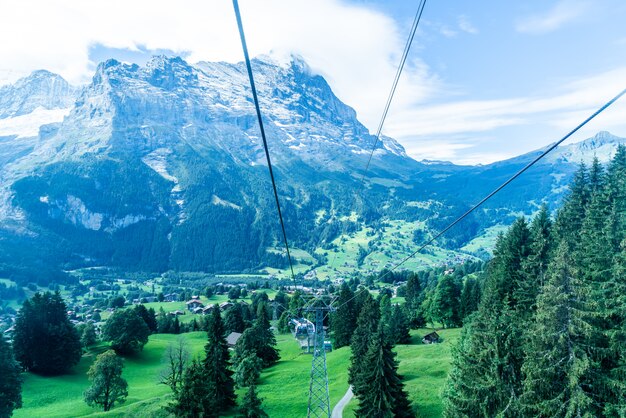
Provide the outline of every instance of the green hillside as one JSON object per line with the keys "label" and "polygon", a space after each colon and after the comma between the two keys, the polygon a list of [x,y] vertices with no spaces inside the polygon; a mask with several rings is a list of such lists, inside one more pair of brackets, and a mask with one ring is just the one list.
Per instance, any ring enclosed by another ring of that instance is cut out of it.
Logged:
{"label": "green hillside", "polygon": [[[177,335],[157,334],[152,336],[141,354],[125,359],[124,378],[129,382],[129,396],[124,404],[107,413],[100,412],[87,406],[82,399],[82,394],[89,384],[86,373],[96,355],[104,350],[104,346],[97,347],[83,357],[79,365],[75,367],[72,374],[58,377],[42,377],[26,372],[23,390],[24,407],[14,412],[15,418],[85,416],[130,417],[165,417],[169,415],[160,409],[171,399],[169,388],[158,383],[162,354],[168,344],[176,339]],[[457,338],[459,330],[444,330],[440,333],[444,339],[443,344],[427,346],[421,344],[420,339],[425,330],[412,331],[412,344],[396,346],[400,363],[400,371],[405,377],[407,390],[422,417],[437,417],[441,415],[440,392],[449,369],[450,346]],[[265,370],[261,377],[259,388],[260,395],[264,400],[265,408],[271,418],[303,416],[307,407],[311,356],[300,353],[298,345],[291,335],[278,335],[277,340],[282,359],[274,366]],[[349,364],[350,350],[346,347],[328,353],[329,387],[332,407],[338,402],[347,390],[347,371]],[[201,354],[206,340],[205,332],[183,333],[188,340],[194,354]],[[351,417],[356,406],[354,400],[346,409],[344,416]],[[229,416],[235,416],[235,410]]]}

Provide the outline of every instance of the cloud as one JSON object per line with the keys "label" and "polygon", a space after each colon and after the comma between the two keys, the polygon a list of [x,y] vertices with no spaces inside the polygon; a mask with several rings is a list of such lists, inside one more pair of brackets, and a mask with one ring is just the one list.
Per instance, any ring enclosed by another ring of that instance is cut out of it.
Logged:
{"label": "cloud", "polygon": [[[24,76],[36,69],[44,68],[60,74],[74,84],[90,81],[96,63],[89,54],[95,49],[115,51],[168,50],[185,54],[191,63],[203,60],[237,62],[243,58],[231,1],[213,1],[191,0],[178,4],[163,0],[111,0],[105,3],[80,0],[66,0],[55,2],[43,0],[11,1],[0,15],[0,39],[12,40],[0,43],[0,78],[15,80],[19,76]],[[303,57],[315,71],[326,77],[338,96],[345,102],[355,106],[361,120],[371,129],[377,125],[404,46],[406,35],[392,18],[378,11],[337,0],[320,0],[313,2],[302,0],[269,0],[265,1],[241,0],[240,6],[251,56],[272,52],[277,55],[294,53]],[[424,100],[437,89],[438,80],[423,62],[412,58],[407,64],[401,82],[401,92],[393,106],[402,106]]]}
{"label": "cloud", "polygon": [[[451,101],[432,106],[417,105],[412,107],[408,106],[390,116],[385,133],[404,144],[409,154],[417,159],[429,158],[444,159],[462,163],[496,161],[492,158],[509,157],[541,147],[551,140],[555,140],[575,127],[626,86],[626,66],[603,73],[566,82],[559,88],[541,95],[491,100],[465,100]],[[601,114],[578,133],[575,139],[579,140],[593,135],[600,130],[609,130],[617,133],[626,131],[626,96]],[[543,134],[541,138],[526,138],[533,127]],[[501,137],[516,142],[505,145],[494,136],[494,132],[499,132]],[[501,146],[502,150],[493,151],[495,146]],[[483,135],[492,136],[488,140]]]}
{"label": "cloud", "polygon": [[472,24],[467,16],[463,15],[462,15],[458,17],[458,25],[459,29],[467,33],[472,34],[478,34],[478,29]]}
{"label": "cloud", "polygon": [[559,29],[565,25],[580,19],[590,8],[590,3],[585,0],[560,0],[549,11],[524,18],[518,21],[515,28],[519,32],[533,34],[541,34],[551,32]]}

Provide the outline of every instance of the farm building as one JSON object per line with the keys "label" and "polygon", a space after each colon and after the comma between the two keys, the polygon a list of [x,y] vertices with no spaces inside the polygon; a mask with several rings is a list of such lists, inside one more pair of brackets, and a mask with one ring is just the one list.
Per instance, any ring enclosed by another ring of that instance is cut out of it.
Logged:
{"label": "farm building", "polygon": [[196,308],[200,307],[200,308],[204,307],[204,304],[198,299],[192,299],[186,302],[187,308],[188,310],[193,312]]}
{"label": "farm building", "polygon": [[440,336],[434,331],[423,337],[422,342],[424,344],[428,344],[439,343],[440,341]]}
{"label": "farm building", "polygon": [[227,344],[229,348],[234,348],[237,342],[241,336],[243,334],[235,332],[231,332],[226,338]]}

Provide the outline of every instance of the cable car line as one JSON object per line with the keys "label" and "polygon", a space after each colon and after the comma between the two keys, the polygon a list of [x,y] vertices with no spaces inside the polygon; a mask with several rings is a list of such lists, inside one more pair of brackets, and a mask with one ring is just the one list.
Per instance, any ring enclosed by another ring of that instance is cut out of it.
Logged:
{"label": "cable car line", "polygon": [[[360,185],[355,196],[352,207],[356,206],[357,196],[362,197],[363,190],[365,186],[366,175],[368,171],[375,151],[381,136],[384,125],[393,99],[410,50],[427,0],[421,0],[416,12],[410,33],[405,45],[388,98],[381,117],[370,153],[360,180]],[[337,256],[337,252],[335,252],[333,259],[329,266],[329,270],[333,267]],[[351,215],[352,210],[348,214]]]}
{"label": "cable car line", "polygon": [[245,38],[241,16],[238,3],[238,0],[233,0],[233,5],[235,12],[240,38],[244,55],[248,75],[261,134],[270,176],[282,233],[291,273],[292,278],[297,287],[294,271],[283,218],[277,190],[275,178],[272,165],[261,112],[252,70],[247,46]]}
{"label": "cable car line", "polygon": [[[395,265],[384,274],[378,278],[383,279],[394,271],[444,234],[500,191],[543,158],[597,116],[626,94],[626,88],[607,102],[558,141],[554,143],[547,149],[486,196],[480,201],[456,219],[434,236],[422,244],[412,253]],[[355,298],[359,292],[355,292],[355,295],[337,307],[337,309],[341,307]]]}

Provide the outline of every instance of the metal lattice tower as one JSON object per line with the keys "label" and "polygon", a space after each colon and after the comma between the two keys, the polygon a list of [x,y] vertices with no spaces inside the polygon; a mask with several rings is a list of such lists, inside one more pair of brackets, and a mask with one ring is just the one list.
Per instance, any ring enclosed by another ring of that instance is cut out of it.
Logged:
{"label": "metal lattice tower", "polygon": [[307,418],[330,418],[330,401],[329,396],[325,346],[324,342],[325,336],[323,324],[324,317],[326,312],[330,312],[332,308],[328,306],[322,307],[311,307],[306,310],[310,312],[315,312],[315,322],[314,345],[311,373]]}

